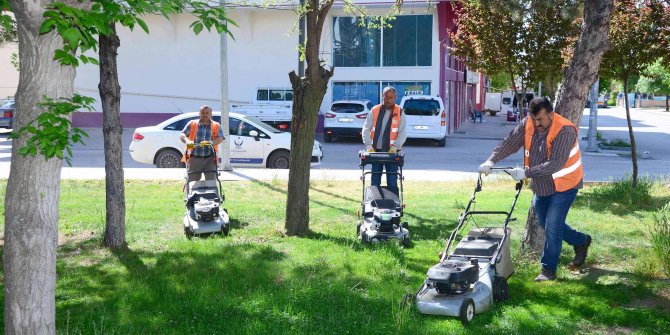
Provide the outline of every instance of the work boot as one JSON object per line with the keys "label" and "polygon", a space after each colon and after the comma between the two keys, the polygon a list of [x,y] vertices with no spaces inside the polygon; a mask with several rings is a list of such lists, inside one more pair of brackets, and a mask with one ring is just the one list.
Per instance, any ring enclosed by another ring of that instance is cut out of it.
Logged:
{"label": "work boot", "polygon": [[588,253],[588,249],[592,241],[591,235],[587,235],[587,240],[585,244],[580,246],[574,246],[575,256],[574,260],[568,265],[575,267],[578,267],[584,264],[585,261]]}
{"label": "work boot", "polygon": [[543,267],[540,274],[535,278],[535,281],[538,282],[546,281],[555,280],[556,276],[556,274],[550,270]]}

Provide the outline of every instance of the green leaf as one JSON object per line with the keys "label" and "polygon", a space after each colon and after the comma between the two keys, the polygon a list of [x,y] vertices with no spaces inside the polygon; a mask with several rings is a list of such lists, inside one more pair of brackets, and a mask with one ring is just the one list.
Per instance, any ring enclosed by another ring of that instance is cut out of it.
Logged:
{"label": "green leaf", "polygon": [[48,19],[44,21],[40,27],[39,32],[39,34],[45,34],[49,32],[54,29],[55,25],[55,20],[53,19]]}
{"label": "green leaf", "polygon": [[196,35],[198,35],[203,29],[203,24],[200,22],[198,22],[193,25],[193,30]]}
{"label": "green leaf", "polygon": [[149,32],[149,30],[147,24],[141,19],[140,18],[136,18],[136,20],[138,24],[144,31],[144,32],[148,34]]}

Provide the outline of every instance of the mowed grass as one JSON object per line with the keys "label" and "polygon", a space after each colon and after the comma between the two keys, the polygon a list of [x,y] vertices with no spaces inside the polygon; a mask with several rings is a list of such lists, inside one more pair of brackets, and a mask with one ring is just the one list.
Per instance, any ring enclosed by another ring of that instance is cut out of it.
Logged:
{"label": "mowed grass", "polygon": [[[654,187],[650,206],[626,210],[590,187],[581,192],[567,220],[574,228],[590,233],[594,239],[585,271],[574,273],[564,268],[573,256],[572,248],[565,244],[557,281],[537,284],[532,281],[540,268],[539,259],[520,257],[519,249],[531,196],[529,188],[522,191],[513,222],[512,252],[517,272],[509,279],[511,300],[495,304],[493,310],[477,316],[466,328],[455,318],[422,315],[411,305],[401,304],[406,294],[412,294],[421,286],[428,268],[433,265],[471,194],[474,183],[406,182],[406,215],[413,243],[409,249],[394,243],[363,246],[354,235],[361,192],[359,182],[325,181],[311,185],[311,235],[305,238],[285,237],[283,232],[286,183],[278,180],[266,182],[225,182],[226,204],[233,222],[232,236],[185,239],[182,227],[184,208],[180,182],[127,182],[126,190],[128,250],[113,252],[101,247],[105,207],[103,181],[63,181],[61,190],[57,290],[57,327],[60,334],[569,334],[615,333],[666,334],[670,332],[670,283],[661,276],[652,255],[650,242],[645,233],[653,212],[670,199],[670,190],[663,186]],[[478,197],[477,209],[507,209],[511,204],[514,184],[506,182],[491,182]],[[482,218],[474,222],[481,226],[502,221]]]}

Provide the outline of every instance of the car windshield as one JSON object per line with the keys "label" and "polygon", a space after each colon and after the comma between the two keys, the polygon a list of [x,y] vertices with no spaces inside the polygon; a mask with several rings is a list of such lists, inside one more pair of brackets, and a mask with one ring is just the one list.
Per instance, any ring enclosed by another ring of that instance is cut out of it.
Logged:
{"label": "car windshield", "polygon": [[365,107],[361,104],[353,103],[336,103],[331,106],[331,111],[339,113],[356,113],[363,112]]}
{"label": "car windshield", "polygon": [[435,116],[439,114],[440,106],[439,102],[435,100],[421,99],[409,99],[405,101],[403,108],[406,115],[421,116]]}
{"label": "car windshield", "polygon": [[255,117],[250,117],[248,116],[244,118],[245,120],[252,121],[253,125],[263,130],[264,131],[271,133],[281,133],[283,132],[263,122],[259,119]]}

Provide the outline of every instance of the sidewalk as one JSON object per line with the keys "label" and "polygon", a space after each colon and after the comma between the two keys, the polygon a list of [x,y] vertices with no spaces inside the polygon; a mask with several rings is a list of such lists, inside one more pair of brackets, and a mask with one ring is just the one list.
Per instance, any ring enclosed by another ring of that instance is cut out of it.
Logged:
{"label": "sidewalk", "polygon": [[482,140],[502,140],[515,128],[518,123],[512,122],[508,123],[506,120],[506,114],[499,113],[495,116],[491,116],[487,114],[483,115],[482,123],[478,122],[474,123],[470,120],[466,120],[459,129],[453,132],[449,137],[452,138],[473,139]]}
{"label": "sidewalk", "polygon": [[[264,180],[288,180],[288,170],[280,170],[253,168],[237,168],[229,172],[222,170],[220,180],[225,181]],[[404,170],[405,181],[458,181],[477,180],[478,173],[442,170]],[[171,180],[180,181],[184,179],[184,169],[124,168],[124,174],[125,180]],[[310,180],[338,180],[359,181],[361,175],[360,170],[340,170],[313,168],[310,174]],[[63,167],[61,174],[61,180],[105,180],[105,168],[77,168]],[[7,179],[9,175],[9,168],[0,167],[0,179]],[[500,175],[500,179],[507,176]]]}

